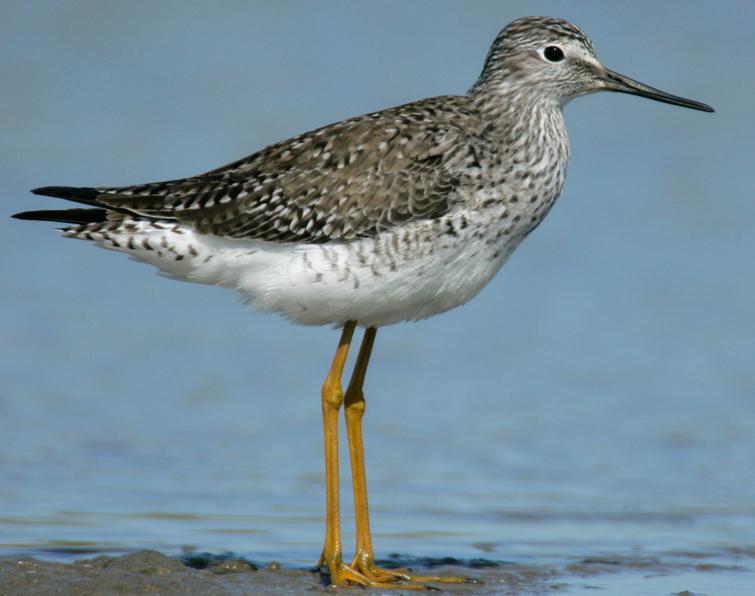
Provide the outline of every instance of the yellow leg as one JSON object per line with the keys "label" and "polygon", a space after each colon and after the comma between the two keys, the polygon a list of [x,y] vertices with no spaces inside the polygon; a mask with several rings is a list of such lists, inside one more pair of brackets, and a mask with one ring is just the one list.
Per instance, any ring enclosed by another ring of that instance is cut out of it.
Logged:
{"label": "yellow leg", "polygon": [[[343,562],[340,529],[338,463],[338,413],[344,398],[341,383],[342,374],[356,323],[350,321],[345,325],[329,372],[322,386],[322,403],[325,451],[326,475],[326,532],[323,550],[317,568],[327,565],[331,584],[338,586],[356,585],[380,588],[397,585],[384,583],[368,578],[364,574]],[[417,589],[424,589],[423,585],[417,585]],[[408,589],[415,589],[414,585]]]}
{"label": "yellow leg", "polygon": [[[344,567],[342,559],[342,548],[340,531],[339,492],[338,433],[338,412],[343,401],[343,393],[341,385],[341,379],[356,322],[347,322],[343,329],[339,343],[328,374],[323,384],[321,392],[324,438],[326,489],[326,528],[324,546],[317,568],[327,565],[331,578],[331,582],[338,585],[344,584],[350,579]],[[359,578],[353,578],[360,584]]]}
{"label": "yellow leg", "polygon": [[363,449],[362,427],[361,423],[366,407],[363,391],[363,384],[376,333],[376,327],[366,329],[354,369],[345,396],[345,414],[353,485],[356,533],[356,553],[351,566],[371,574],[375,567],[369,521],[365,467]]}
{"label": "yellow leg", "polygon": [[356,533],[356,553],[349,568],[369,581],[368,585],[406,589],[425,589],[424,582],[459,583],[470,581],[466,578],[452,577],[413,576],[405,570],[389,570],[379,568],[375,562],[370,532],[362,431],[362,420],[366,406],[363,390],[365,376],[376,334],[376,328],[371,327],[366,329],[351,379],[344,397],[345,414],[351,465],[354,497]]}

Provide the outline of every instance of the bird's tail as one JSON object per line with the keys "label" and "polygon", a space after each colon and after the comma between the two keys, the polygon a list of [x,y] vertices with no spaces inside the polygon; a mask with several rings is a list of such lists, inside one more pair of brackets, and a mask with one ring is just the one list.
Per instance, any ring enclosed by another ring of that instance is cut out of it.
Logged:
{"label": "bird's tail", "polygon": [[52,210],[39,210],[20,212],[12,215],[13,218],[22,220],[49,221],[77,225],[103,222],[107,220],[107,211],[103,208],[72,208],[74,209]]}
{"label": "bird's tail", "polygon": [[38,195],[61,198],[75,202],[95,206],[100,206],[97,197],[102,193],[102,189],[90,187],[49,186],[32,189],[31,193]]}
{"label": "bird's tail", "polygon": [[97,200],[102,191],[96,188],[88,187],[47,186],[34,189],[30,192],[39,195],[61,198],[97,208],[78,208],[59,210],[39,210],[22,212],[12,215],[15,219],[45,221],[75,224],[82,224],[102,222],[107,219],[107,212]]}

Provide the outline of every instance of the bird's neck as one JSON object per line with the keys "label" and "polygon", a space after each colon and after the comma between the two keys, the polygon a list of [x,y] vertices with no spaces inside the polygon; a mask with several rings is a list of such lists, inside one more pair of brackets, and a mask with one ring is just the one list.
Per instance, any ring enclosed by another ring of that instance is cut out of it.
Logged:
{"label": "bird's neck", "polygon": [[506,185],[514,192],[535,192],[533,186],[537,184],[538,200],[552,201],[559,195],[563,186],[569,157],[569,144],[561,107],[557,102],[532,94],[531,90],[498,84],[494,89],[473,87],[469,96],[480,117],[486,141],[496,153]]}
{"label": "bird's neck", "polygon": [[537,147],[548,145],[556,147],[568,157],[569,145],[561,106],[555,99],[535,94],[531,90],[524,87],[500,83],[492,88],[488,85],[479,87],[475,86],[470,91],[469,97],[481,118],[485,130],[488,134],[493,135],[507,148],[516,148],[526,145]]}
{"label": "bird's neck", "polygon": [[493,91],[475,93],[474,87],[468,96],[475,107],[481,122],[483,142],[489,147],[491,158],[489,165],[497,189],[505,203],[511,203],[510,210],[520,212],[523,220],[527,224],[525,234],[543,218],[560,194],[566,180],[566,169],[569,159],[569,145],[561,105],[533,95],[531,90],[500,86]]}

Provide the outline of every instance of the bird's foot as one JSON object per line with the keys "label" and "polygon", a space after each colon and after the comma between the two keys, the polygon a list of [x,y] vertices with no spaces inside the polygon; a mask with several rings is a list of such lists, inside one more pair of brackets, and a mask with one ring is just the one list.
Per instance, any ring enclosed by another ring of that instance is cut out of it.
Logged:
{"label": "bird's foot", "polygon": [[324,552],[316,568],[321,570],[325,565],[329,573],[330,586],[343,587],[356,586],[383,589],[391,589],[400,588],[406,590],[433,590],[433,588],[421,582],[415,581],[400,571],[404,570],[383,570],[374,565],[374,561],[371,565],[361,565],[356,556],[352,565],[347,565],[340,556],[327,556]]}
{"label": "bird's foot", "polygon": [[425,576],[413,574],[410,569],[388,569],[379,567],[376,563],[372,554],[364,551],[358,551],[351,563],[350,568],[356,571],[373,582],[395,588],[412,589],[434,589],[428,584],[437,583],[477,583],[476,579],[458,576]]}

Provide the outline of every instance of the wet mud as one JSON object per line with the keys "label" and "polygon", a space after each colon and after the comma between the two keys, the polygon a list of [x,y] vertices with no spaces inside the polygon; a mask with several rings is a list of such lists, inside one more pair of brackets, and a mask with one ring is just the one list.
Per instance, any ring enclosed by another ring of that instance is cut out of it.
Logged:
{"label": "wet mud", "polygon": [[[260,564],[230,555],[190,554],[176,559],[155,551],[146,550],[115,557],[103,555],[67,563],[44,561],[27,556],[0,559],[0,595],[46,595],[141,594],[177,595],[192,594],[224,595],[249,594],[270,595],[348,592],[330,587],[327,574],[303,569],[288,569],[275,562]],[[669,553],[668,557],[590,557],[555,565],[532,565],[483,559],[461,560],[452,558],[432,559],[415,559],[397,556],[380,562],[384,567],[409,567],[420,573],[438,575],[459,575],[475,579],[475,583],[427,586],[449,594],[504,594],[519,595],[559,593],[605,588],[605,581],[613,574],[636,574],[639,579],[663,576],[693,578],[698,574],[740,574],[752,576],[752,564],[755,560],[755,548],[726,553]],[[401,594],[406,590],[368,590],[352,591],[365,594]],[[737,559],[737,564],[720,564],[713,562],[722,555]],[[681,585],[673,594],[692,596],[696,593]]]}

